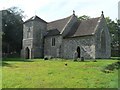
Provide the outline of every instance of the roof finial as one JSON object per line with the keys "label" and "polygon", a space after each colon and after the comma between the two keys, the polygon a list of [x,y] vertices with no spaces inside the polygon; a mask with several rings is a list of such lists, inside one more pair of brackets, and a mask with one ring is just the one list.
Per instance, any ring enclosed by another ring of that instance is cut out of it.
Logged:
{"label": "roof finial", "polygon": [[104,13],[103,10],[101,16],[104,17]]}
{"label": "roof finial", "polygon": [[75,11],[73,9],[73,15],[75,15]]}
{"label": "roof finial", "polygon": [[104,14],[103,10],[102,12],[102,16]]}

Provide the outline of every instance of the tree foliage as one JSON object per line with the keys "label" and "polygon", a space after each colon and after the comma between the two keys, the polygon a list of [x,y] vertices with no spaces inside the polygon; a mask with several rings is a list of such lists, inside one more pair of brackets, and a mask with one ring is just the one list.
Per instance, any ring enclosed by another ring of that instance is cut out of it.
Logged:
{"label": "tree foliage", "polygon": [[3,53],[7,53],[5,52],[9,53],[13,52],[17,52],[19,53],[21,49],[22,45],[22,35],[23,31],[22,33],[23,26],[22,24],[23,22],[22,17],[23,19],[23,14],[22,16],[23,11],[17,7],[13,7],[6,10],[3,10],[2,13],[2,32],[3,30],[2,38],[3,46],[2,44]]}
{"label": "tree foliage", "polygon": [[119,47],[120,41],[120,36],[119,38],[120,32],[120,27],[119,29],[120,23],[119,19],[118,21],[117,19],[116,22],[111,19],[108,17],[106,17],[106,20],[108,27],[110,31],[112,43],[111,44],[112,49],[119,49],[120,45]]}
{"label": "tree foliage", "polygon": [[80,20],[86,20],[90,19],[90,16],[84,15],[81,16],[77,18]]}
{"label": "tree foliage", "polygon": [[114,23],[116,22],[112,20],[108,17],[106,17],[106,21],[111,35],[111,39],[112,41],[111,45],[112,49],[116,47],[117,47],[118,39],[118,27],[117,23]]}

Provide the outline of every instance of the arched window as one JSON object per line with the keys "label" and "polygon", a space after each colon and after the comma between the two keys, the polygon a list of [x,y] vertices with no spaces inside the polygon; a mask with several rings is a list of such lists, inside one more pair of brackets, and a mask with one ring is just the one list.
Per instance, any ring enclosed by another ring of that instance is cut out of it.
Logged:
{"label": "arched window", "polygon": [[102,52],[106,52],[106,42],[105,31],[102,31],[101,36],[101,50]]}

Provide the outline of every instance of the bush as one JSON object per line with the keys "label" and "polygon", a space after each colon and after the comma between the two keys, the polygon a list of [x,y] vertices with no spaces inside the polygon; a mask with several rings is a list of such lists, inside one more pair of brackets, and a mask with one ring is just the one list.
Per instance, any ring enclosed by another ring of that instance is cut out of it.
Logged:
{"label": "bush", "polygon": [[106,73],[108,73],[114,70],[115,69],[120,69],[120,61],[113,63],[105,67],[102,71]]}

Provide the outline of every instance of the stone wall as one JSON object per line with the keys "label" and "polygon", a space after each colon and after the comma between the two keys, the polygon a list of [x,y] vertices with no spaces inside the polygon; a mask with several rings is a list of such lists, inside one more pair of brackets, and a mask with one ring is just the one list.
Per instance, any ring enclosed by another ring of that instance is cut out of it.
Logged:
{"label": "stone wall", "polygon": [[[50,36],[45,38],[44,51],[44,56],[58,57],[61,57],[61,48],[62,40],[62,36],[58,35],[56,36]],[[52,38],[55,38],[55,46],[52,46]]]}
{"label": "stone wall", "polygon": [[[24,24],[23,25],[23,38],[24,40],[29,38],[33,38],[33,21],[29,22],[28,22]],[[29,31],[29,37],[27,37],[28,33]]]}
{"label": "stone wall", "polygon": [[[96,53],[95,57],[98,58],[110,58],[111,56],[111,40],[109,30],[108,30],[106,22],[104,18],[101,18],[101,20],[98,27],[97,26],[97,30],[95,36],[96,39],[95,40],[96,43],[95,44]],[[101,39],[102,41],[101,37],[103,33],[103,31],[105,36],[104,37],[105,41],[104,39],[105,42],[105,45],[101,46],[102,44],[101,43]],[[101,48],[102,47],[104,48]]]}
{"label": "stone wall", "polygon": [[[74,53],[77,49],[78,45],[79,46],[81,51],[80,54],[81,52],[81,57],[82,57],[86,58],[84,59],[95,58],[95,47],[94,42],[95,44],[94,39],[94,37],[92,36],[80,37],[72,38],[68,38],[62,39],[62,36],[52,36],[45,38],[44,54],[44,56],[58,57],[63,58],[69,59],[73,59],[74,55]],[[52,38],[55,38],[56,43],[55,46],[52,46]]]}
{"label": "stone wall", "polygon": [[62,57],[65,58],[71,58],[71,60],[74,56],[74,53],[77,49],[77,47],[80,47],[80,55],[81,53],[80,57],[84,57],[86,59],[91,58],[95,58],[95,47],[94,42],[95,44],[94,39],[94,37],[92,36],[85,36],[87,37],[83,37],[69,38],[63,39],[62,52]]}
{"label": "stone wall", "polygon": [[26,51],[25,51],[27,47],[28,47],[30,51],[29,54],[30,56],[28,57],[33,58],[39,58],[43,57],[43,50],[44,52],[43,48],[44,50],[43,43],[43,39],[45,32],[46,34],[46,30],[47,26],[46,23],[38,21],[30,21],[25,23],[24,22],[23,29],[23,47],[21,53],[22,57],[26,58],[25,57]]}
{"label": "stone wall", "polygon": [[[23,39],[22,44],[21,57],[25,58],[26,56],[26,51],[25,51],[27,47],[29,48],[30,52],[29,56],[30,55],[29,57],[32,58],[31,51],[33,50],[31,50],[33,46],[33,22],[31,21],[32,22],[28,22],[24,24],[23,25]],[[29,37],[27,36],[28,34],[28,29],[29,31]]]}
{"label": "stone wall", "polygon": [[43,45],[44,41],[44,36],[46,32],[47,26],[48,25],[44,22],[42,22],[34,21],[34,25],[33,30],[34,30],[33,35],[33,41],[34,55],[35,59],[36,58],[40,57],[41,59],[44,55],[44,43]]}

